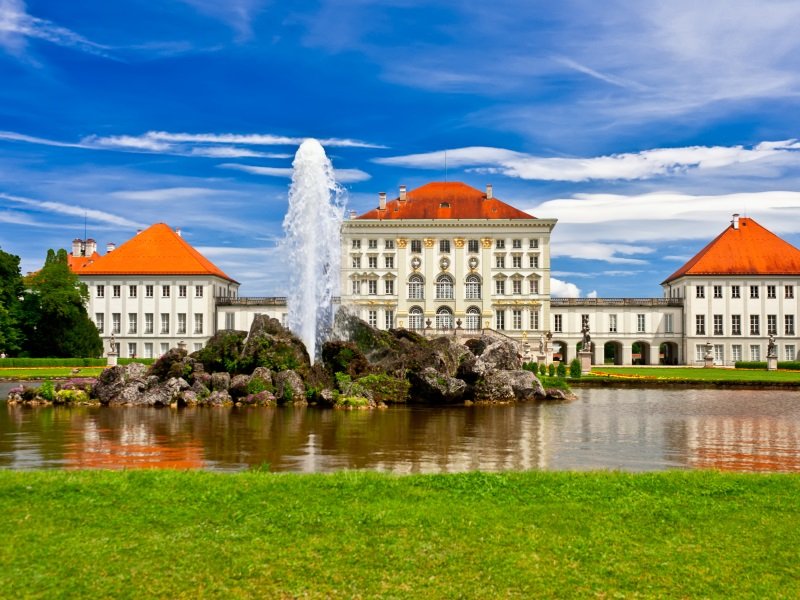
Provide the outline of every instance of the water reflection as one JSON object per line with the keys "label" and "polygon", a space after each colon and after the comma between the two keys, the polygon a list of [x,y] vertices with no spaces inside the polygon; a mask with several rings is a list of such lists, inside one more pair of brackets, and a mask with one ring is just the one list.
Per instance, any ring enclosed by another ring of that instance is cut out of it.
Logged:
{"label": "water reflection", "polygon": [[240,470],[267,463],[275,471],[315,472],[345,469],[371,469],[398,473],[451,472],[479,469],[488,471],[532,469],[619,469],[635,471],[674,468],[711,468],[748,471],[800,471],[800,405],[797,392],[694,390],[596,390],[580,390],[580,399],[574,403],[445,408],[401,407],[378,411],[337,411],[308,408],[187,409],[113,408],[28,408],[0,405],[0,468],[25,469],[54,468],[199,468],[215,470]]}

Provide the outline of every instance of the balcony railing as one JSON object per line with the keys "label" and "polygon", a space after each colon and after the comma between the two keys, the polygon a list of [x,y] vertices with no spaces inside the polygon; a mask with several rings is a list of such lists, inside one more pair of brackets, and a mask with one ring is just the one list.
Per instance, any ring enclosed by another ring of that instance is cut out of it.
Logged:
{"label": "balcony railing", "polygon": [[630,306],[653,307],[659,306],[682,307],[684,304],[684,298],[551,298],[551,307],[566,306]]}

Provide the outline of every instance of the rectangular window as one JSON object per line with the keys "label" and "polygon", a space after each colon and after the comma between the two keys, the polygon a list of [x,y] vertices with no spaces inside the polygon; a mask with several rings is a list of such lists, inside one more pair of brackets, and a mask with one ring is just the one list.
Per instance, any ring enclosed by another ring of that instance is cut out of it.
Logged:
{"label": "rectangular window", "polygon": [[705,345],[703,344],[697,344],[696,347],[696,360],[698,361],[702,361],[704,360],[705,352]]}
{"label": "rectangular window", "polygon": [[515,295],[520,295],[522,292],[522,280],[516,279],[512,281],[512,293]]}
{"label": "rectangular window", "polygon": [[154,295],[154,286],[152,285],[146,285],[145,288],[145,296],[148,298],[152,298]]}
{"label": "rectangular window", "polygon": [[732,358],[733,362],[738,362],[742,360],[742,346],[737,344],[731,346]]}
{"label": "rectangular window", "polygon": [[361,249],[361,240],[359,239],[353,239],[352,242],[352,249]]}
{"label": "rectangular window", "polygon": [[609,317],[609,332],[612,333],[616,333],[617,331],[617,315],[615,314],[610,314]]}
{"label": "rectangular window", "polygon": [[776,286],[774,285],[768,285],[767,288],[767,298],[770,299],[774,299],[777,297],[776,290]]}
{"label": "rectangular window", "polygon": [[448,240],[440,240],[439,245],[439,251],[442,253],[449,253],[450,251],[450,241]]}
{"label": "rectangular window", "polygon": [[129,342],[128,345],[128,357],[133,358],[135,358],[137,353],[137,344],[135,343]]}
{"label": "rectangular window", "polygon": [[167,353],[169,349],[169,344],[167,343],[161,343],[160,346],[160,354],[162,354],[162,355]]}
{"label": "rectangular window", "polygon": [[785,345],[785,361],[794,361],[796,358],[796,354],[795,345]]}
{"label": "rectangular window", "polygon": [[716,298],[722,298],[722,286],[720,285],[714,285],[713,288],[713,297]]}
{"label": "rectangular window", "polygon": [[395,241],[392,239],[386,239],[384,243],[384,245],[385,249],[389,250],[389,249],[393,250],[395,247]]}
{"label": "rectangular window", "polygon": [[752,286],[749,286],[750,296],[751,299],[758,299],[759,297],[759,287],[754,285],[750,285]]}
{"label": "rectangular window", "polygon": [[760,328],[759,315],[750,315],[750,335],[760,335]]}
{"label": "rectangular window", "polygon": [[145,327],[144,334],[152,334],[154,330],[154,324],[153,313],[145,313]]}
{"label": "rectangular window", "polygon": [[356,280],[352,280],[352,294],[355,295],[359,295],[360,293],[360,281]]}
{"label": "rectangular window", "polygon": [[411,252],[414,253],[421,253],[422,251],[422,244],[421,240],[411,240]]}
{"label": "rectangular window", "polygon": [[149,342],[144,344],[144,358],[153,358],[153,342]]}
{"label": "rectangular window", "polygon": [[377,267],[378,261],[378,257],[376,256],[371,256],[369,257],[368,258],[368,268],[372,269],[376,269]]}
{"label": "rectangular window", "polygon": [[138,287],[135,285],[129,285],[129,297],[132,298],[136,298],[137,296]]}
{"label": "rectangular window", "polygon": [[194,313],[194,334],[203,334],[203,313]]}
{"label": "rectangular window", "polygon": [[713,335],[724,335],[723,328],[723,315],[719,314],[715,314],[713,317]]}
{"label": "rectangular window", "polygon": [[496,280],[495,283],[495,287],[496,287],[495,291],[496,295],[504,295],[505,293],[505,281],[503,280]]}
{"label": "rectangular window", "polygon": [[104,313],[96,313],[95,316],[95,323],[99,333],[103,333],[104,329]]}
{"label": "rectangular window", "polygon": [[479,240],[469,240],[468,243],[468,252],[471,253],[478,253],[479,251]]}
{"label": "rectangular window", "polygon": [[385,268],[389,269],[393,269],[394,267],[394,257],[392,256],[385,256],[384,259],[385,264]]}
{"label": "rectangular window", "polygon": [[539,330],[539,311],[535,309],[532,309],[530,315],[531,321],[530,325],[533,330]]}
{"label": "rectangular window", "polygon": [[784,315],[785,327],[785,335],[795,335],[795,322],[794,315]]}
{"label": "rectangular window", "polygon": [[737,299],[741,297],[740,294],[740,286],[738,285],[732,285],[731,288],[731,297]]}
{"label": "rectangular window", "polygon": [[522,310],[516,310],[516,309],[512,311],[512,324],[514,330],[522,330]]}
{"label": "rectangular window", "polygon": [[529,242],[529,248],[534,249],[538,248],[539,246],[539,240],[537,239],[530,239]]}
{"label": "rectangular window", "polygon": [[385,280],[384,282],[385,290],[385,294],[388,295],[393,295],[394,293],[394,280]]}
{"label": "rectangular window", "polygon": [[496,317],[496,330],[505,330],[505,310],[497,310],[495,315]]}
{"label": "rectangular window", "polygon": [[128,333],[131,334],[137,334],[138,317],[137,313],[129,313],[128,318],[129,322]]}
{"label": "rectangular window", "polygon": [[741,322],[741,315],[731,315],[731,335],[742,335]]}
{"label": "rectangular window", "polygon": [[777,315],[767,315],[767,335],[777,335],[778,331],[777,330]]}
{"label": "rectangular window", "polygon": [[235,330],[235,313],[231,312],[227,312],[229,313],[225,313],[225,328],[229,330]]}
{"label": "rectangular window", "polygon": [[170,328],[169,319],[170,315],[167,313],[160,313],[160,320],[161,325],[160,334],[169,334],[169,326]]}
{"label": "rectangular window", "polygon": [[119,298],[121,295],[121,286],[119,285],[113,285],[112,288],[112,296],[115,298]]}
{"label": "rectangular window", "polygon": [[522,247],[522,240],[520,239],[516,239],[512,240],[512,248],[517,249],[521,249]]}
{"label": "rectangular window", "polygon": [[672,314],[666,314],[665,317],[665,332],[668,333],[673,333],[674,331],[673,316]]}
{"label": "rectangular window", "polygon": [[786,285],[784,286],[785,298],[788,299],[793,299],[794,297],[793,286],[791,285]]}
{"label": "rectangular window", "polygon": [[642,333],[646,331],[646,315],[644,314],[637,314],[637,332]]}
{"label": "rectangular window", "polygon": [[703,286],[696,286],[696,298],[705,298],[705,287]]}
{"label": "rectangular window", "polygon": [[724,347],[721,343],[713,346],[714,358],[714,364],[724,364]]}
{"label": "rectangular window", "polygon": [[186,334],[186,313],[177,313],[177,334]]}
{"label": "rectangular window", "polygon": [[385,310],[385,330],[394,329],[394,310]]}
{"label": "rectangular window", "polygon": [[162,285],[162,297],[166,298],[171,296],[170,295],[170,286],[168,285]]}
{"label": "rectangular window", "polygon": [[518,269],[521,268],[522,262],[522,256],[512,256],[512,268]]}
{"label": "rectangular window", "polygon": [[368,249],[377,249],[378,246],[377,239],[369,239],[368,242]]}
{"label": "rectangular window", "polygon": [[96,286],[96,297],[100,298],[104,298],[105,296],[105,286],[101,284]]}
{"label": "rectangular window", "polygon": [[529,256],[529,268],[539,268],[539,259],[538,255],[533,255]]}
{"label": "rectangular window", "polygon": [[505,240],[499,239],[500,240],[496,240],[496,248],[499,249],[505,249]]}
{"label": "rectangular window", "polygon": [[555,314],[554,317],[554,329],[553,327],[554,332],[556,332],[560,333],[564,330],[562,329],[563,323],[563,316],[560,314]]}
{"label": "rectangular window", "polygon": [[696,335],[705,335],[705,315],[696,315]]}
{"label": "rectangular window", "polygon": [[581,328],[587,327],[588,329],[589,325],[589,314],[581,314]]}
{"label": "rectangular window", "polygon": [[368,283],[368,294],[371,295],[377,295],[377,280],[369,280]]}
{"label": "rectangular window", "polygon": [[187,297],[187,286],[185,285],[179,285],[179,298],[183,298]]}
{"label": "rectangular window", "polygon": [[537,279],[531,279],[529,283],[530,289],[530,293],[533,294],[539,294],[539,280]]}
{"label": "rectangular window", "polygon": [[505,268],[505,257],[501,255],[497,256],[496,257],[496,268]]}
{"label": "rectangular window", "polygon": [[195,298],[202,298],[203,296],[203,286],[201,285],[196,285],[195,288]]}
{"label": "rectangular window", "polygon": [[368,310],[368,324],[372,327],[377,327],[377,310]]}
{"label": "rectangular window", "polygon": [[760,345],[750,345],[750,360],[754,362],[759,362],[761,358],[760,351]]}
{"label": "rectangular window", "polygon": [[352,268],[361,268],[361,257],[359,256],[353,256],[352,259]]}

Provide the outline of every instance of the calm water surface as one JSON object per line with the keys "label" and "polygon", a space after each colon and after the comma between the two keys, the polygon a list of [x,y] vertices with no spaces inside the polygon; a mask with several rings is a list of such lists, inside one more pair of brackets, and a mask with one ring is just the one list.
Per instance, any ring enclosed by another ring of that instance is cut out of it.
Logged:
{"label": "calm water surface", "polygon": [[[748,471],[800,472],[800,391],[579,389],[579,400],[569,403],[532,403],[504,406],[434,408],[410,406],[374,411],[339,411],[310,408],[184,409],[122,408],[23,408],[0,403],[0,468],[16,469],[165,467],[236,471],[267,463],[272,471],[318,472],[345,469],[367,469],[400,473],[527,469],[558,470],[619,469],[629,471],[702,468]],[[0,397],[4,398],[10,385],[0,383]]]}

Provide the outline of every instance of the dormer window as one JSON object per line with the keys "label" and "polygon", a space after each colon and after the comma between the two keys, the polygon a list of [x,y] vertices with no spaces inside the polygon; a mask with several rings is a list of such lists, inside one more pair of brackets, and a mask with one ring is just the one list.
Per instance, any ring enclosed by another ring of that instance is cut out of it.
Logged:
{"label": "dormer window", "polygon": [[439,205],[440,208],[450,208],[451,206],[449,202],[441,202]]}

